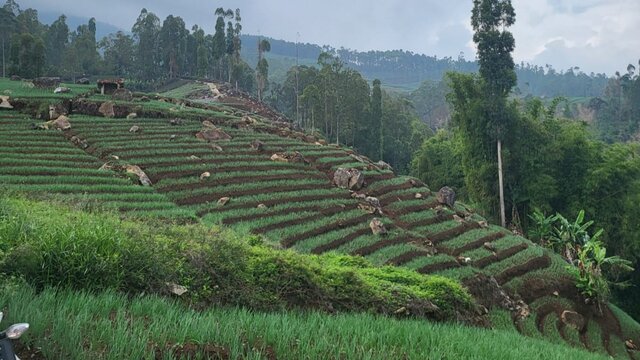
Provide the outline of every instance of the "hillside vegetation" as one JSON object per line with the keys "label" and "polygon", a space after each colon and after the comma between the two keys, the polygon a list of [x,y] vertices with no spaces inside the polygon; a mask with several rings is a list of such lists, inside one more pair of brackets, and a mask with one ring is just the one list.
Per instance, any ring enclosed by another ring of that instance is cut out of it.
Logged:
{"label": "hillside vegetation", "polygon": [[[264,310],[315,309],[326,314],[263,315],[225,308],[229,318],[262,319],[250,330],[220,318],[220,332],[180,330],[174,338],[159,330],[150,337],[147,344],[210,343],[225,354],[275,351],[278,358],[299,358],[309,354],[363,358],[406,353],[408,358],[440,357],[485,358],[496,340],[505,359],[515,357],[510,345],[517,341],[519,357],[531,346],[531,358],[584,357],[583,353],[535,341],[523,340],[516,333],[622,358],[633,358],[637,354],[625,347],[625,341],[640,344],[639,325],[614,307],[605,307],[602,316],[583,301],[561,257],[500,227],[491,225],[462,203],[445,205],[436,192],[414,178],[396,176],[384,163],[374,163],[351,150],[327,144],[322,138],[295,130],[265,106],[220,84],[207,84],[224,95],[208,102],[139,94],[123,100],[93,93],[91,86],[75,86],[73,95],[56,95],[29,87],[27,83],[0,80],[0,90],[9,90],[14,109],[0,112],[0,178],[5,188],[0,209],[0,263],[5,274],[23,278],[29,285],[18,285],[16,298],[2,298],[2,307],[29,303],[31,287],[38,291],[54,286],[84,291],[114,291],[169,295],[184,286],[187,292],[178,298],[197,308],[222,305]],[[94,304],[107,314],[116,309],[111,321],[115,325],[142,302],[150,302],[175,319],[181,310],[165,300],[140,299],[129,302],[112,294],[84,296],[88,308]],[[497,328],[507,332],[482,331],[451,325],[444,326],[359,315],[331,318],[325,313],[355,311],[402,318],[408,317],[459,322]],[[305,320],[316,319],[327,327],[326,340],[306,341],[302,334],[291,351],[293,335]],[[55,300],[62,312],[73,308],[72,293],[46,290],[33,299],[36,308]],[[50,105],[68,116],[70,128],[62,131],[40,129]],[[335,173],[342,169],[359,170],[365,181],[349,190],[335,185]],[[38,344],[56,318],[41,317],[42,329],[35,328],[27,344]],[[15,191],[45,200],[70,204],[77,210],[19,198]],[[60,351],[53,356],[80,351],[67,345],[45,351]],[[373,334],[363,326],[391,329],[383,342],[381,332]],[[578,314],[579,322],[563,321],[566,310]],[[100,343],[82,349],[100,358]],[[210,314],[205,313],[186,318],[201,324]],[[415,342],[405,348],[410,338],[438,345],[434,348]],[[40,315],[22,312],[35,326]],[[383,225],[387,233],[372,233],[372,225]],[[279,322],[291,324],[290,330],[279,330]],[[132,344],[118,335],[117,344]],[[542,343],[545,351],[532,350]],[[176,89],[174,95],[192,91]],[[104,301],[114,304],[105,310]],[[430,333],[433,337],[415,336]]]}

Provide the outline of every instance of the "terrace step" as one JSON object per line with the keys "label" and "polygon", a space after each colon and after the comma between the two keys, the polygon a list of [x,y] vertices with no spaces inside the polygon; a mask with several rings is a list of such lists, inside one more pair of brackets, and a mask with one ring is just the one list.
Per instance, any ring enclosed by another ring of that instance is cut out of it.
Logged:
{"label": "terrace step", "polygon": [[322,226],[315,229],[311,230],[282,239],[281,243],[284,247],[288,248],[292,246],[299,241],[316,236],[323,234],[323,233],[348,227],[349,227],[368,220],[372,215],[367,214],[344,220],[339,220],[333,223]]}
{"label": "terrace step", "polygon": [[480,268],[483,268],[491,264],[508,258],[528,248],[527,244],[523,242],[523,243],[514,246],[497,252],[497,253],[491,255],[480,259],[473,262],[473,266]]}

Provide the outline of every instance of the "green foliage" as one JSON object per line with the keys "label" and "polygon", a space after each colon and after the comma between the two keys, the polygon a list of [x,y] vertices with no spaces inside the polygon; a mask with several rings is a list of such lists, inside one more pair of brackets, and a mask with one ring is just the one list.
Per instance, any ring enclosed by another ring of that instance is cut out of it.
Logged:
{"label": "green foliage", "polygon": [[591,221],[584,222],[585,212],[581,209],[575,221],[571,222],[559,213],[551,217],[546,217],[537,211],[532,218],[536,223],[534,234],[538,237],[541,242],[561,254],[571,264],[565,267],[576,281],[576,286],[584,297],[595,301],[599,306],[609,300],[611,294],[610,285],[621,286],[627,286],[627,283],[618,281],[622,274],[635,270],[631,266],[631,262],[616,256],[607,257],[607,251],[600,239],[603,232],[602,228],[592,235],[586,230],[595,222]]}
{"label": "green foliage", "polygon": [[[62,290],[49,289],[38,293],[22,283],[7,287],[0,288],[0,307],[7,310],[7,322],[28,321],[32,326],[23,338],[25,344],[40,349],[46,358],[144,359],[158,356],[169,359],[177,359],[179,349],[193,347],[201,351],[212,348],[218,349],[229,358],[257,359],[274,356],[280,359],[330,359],[335,358],[380,360],[394,358],[423,359],[440,359],[445,358],[468,359],[489,358],[502,360],[515,358],[560,359],[578,358],[587,360],[605,359],[600,355],[521,336],[511,331],[500,331],[413,320],[399,320],[365,314],[343,314],[331,315],[315,312],[296,312],[262,313],[240,308],[216,307],[204,312],[191,311],[173,302],[152,296],[127,297],[109,292],[95,294]],[[195,358],[206,358],[205,354],[194,354]]]}
{"label": "green foliage", "polygon": [[[54,286],[92,291],[109,289],[134,293],[142,291],[160,294],[166,293],[166,283],[176,283],[187,287],[189,291],[185,297],[188,302],[202,306],[213,304],[230,304],[266,310],[293,308],[314,308],[323,310],[360,311],[389,314],[404,306],[413,309],[414,315],[444,318],[452,318],[456,312],[471,310],[471,298],[459,284],[445,278],[420,275],[412,271],[389,267],[375,268],[364,260],[341,255],[307,256],[267,247],[253,237],[246,241],[229,231],[224,232],[198,225],[170,225],[157,222],[121,221],[117,215],[72,211],[58,205],[17,199],[2,198],[0,205],[0,271],[9,275],[20,276],[39,289]],[[436,313],[423,306],[431,301],[441,310]]]}
{"label": "green foliage", "polygon": [[419,151],[414,154],[411,165],[411,175],[416,177],[423,181],[434,189],[439,189],[444,186],[452,187],[456,192],[456,196],[462,199],[466,198],[466,193],[464,183],[464,178],[460,151],[462,146],[459,141],[450,133],[441,129],[433,136],[424,141]]}

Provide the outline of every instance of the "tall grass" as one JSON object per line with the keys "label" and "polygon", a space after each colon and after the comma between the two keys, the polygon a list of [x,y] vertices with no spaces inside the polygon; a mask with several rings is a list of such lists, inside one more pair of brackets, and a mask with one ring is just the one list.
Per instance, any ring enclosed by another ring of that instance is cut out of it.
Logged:
{"label": "tall grass", "polygon": [[66,359],[154,359],[158,353],[166,359],[177,359],[170,350],[155,352],[160,349],[171,349],[171,345],[200,344],[199,349],[204,349],[206,344],[219,346],[223,358],[263,359],[269,354],[279,359],[540,359],[606,359],[600,355],[521,336],[514,332],[481,329],[413,320],[396,320],[384,317],[362,314],[344,314],[333,316],[315,312],[305,313],[295,312],[261,313],[239,308],[213,308],[201,313],[188,310],[174,302],[149,296],[130,299],[111,292],[94,295],[82,292],[47,290],[38,294],[26,286],[20,286],[11,290],[0,292],[0,307],[8,309],[8,321],[29,321],[32,327],[24,338],[27,343],[42,349],[43,354],[49,358]]}

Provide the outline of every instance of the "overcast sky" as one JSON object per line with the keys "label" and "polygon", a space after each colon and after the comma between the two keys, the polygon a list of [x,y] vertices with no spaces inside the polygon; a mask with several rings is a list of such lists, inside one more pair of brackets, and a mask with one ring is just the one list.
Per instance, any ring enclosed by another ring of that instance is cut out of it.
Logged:
{"label": "overcast sky", "polygon": [[[243,34],[258,34],[296,42],[296,33],[300,34],[299,41],[338,47],[344,47],[363,51],[401,49],[441,57],[450,56],[456,58],[461,51],[467,59],[475,58],[469,22],[472,0],[324,0],[318,1],[268,0],[59,0],[17,0],[22,8],[33,7],[42,11],[52,11],[73,15],[91,17],[129,31],[143,6],[163,19],[170,14],[181,16],[189,26],[197,24],[212,32],[215,20],[213,12],[216,7],[241,8]],[[560,71],[576,65],[586,72],[605,72],[610,75],[617,71],[626,71],[627,63],[637,64],[640,57],[640,0],[512,0],[516,13],[516,23],[512,28],[516,41],[515,60],[529,62],[540,65],[550,64]]]}

